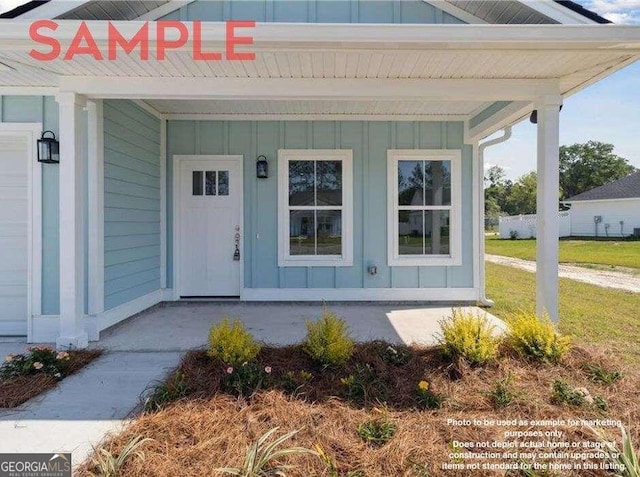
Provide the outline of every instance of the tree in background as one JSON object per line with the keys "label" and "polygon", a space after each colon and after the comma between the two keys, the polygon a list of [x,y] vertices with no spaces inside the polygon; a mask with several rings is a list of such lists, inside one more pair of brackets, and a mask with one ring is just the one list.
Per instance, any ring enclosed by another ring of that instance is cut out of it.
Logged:
{"label": "tree in background", "polygon": [[485,174],[485,216],[492,221],[496,221],[500,215],[504,215],[505,211],[503,207],[507,196],[512,185],[511,181],[507,179],[504,169],[496,165],[489,168]]}
{"label": "tree in background", "polygon": [[527,214],[535,214],[537,203],[537,175],[535,171],[531,171],[518,179],[511,187],[508,194],[505,199],[504,207],[504,211],[510,215]]}
{"label": "tree in background", "polygon": [[628,160],[613,153],[614,145],[595,141],[590,141],[586,143],[560,147],[560,183],[562,194],[560,199],[566,199],[586,191],[619,179],[635,172],[636,168],[631,165]]}

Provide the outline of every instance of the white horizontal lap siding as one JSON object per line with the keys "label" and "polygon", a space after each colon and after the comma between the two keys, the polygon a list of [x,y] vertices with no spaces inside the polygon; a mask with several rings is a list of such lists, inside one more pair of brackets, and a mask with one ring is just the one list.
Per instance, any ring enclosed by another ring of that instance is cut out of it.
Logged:
{"label": "white horizontal lap siding", "polygon": [[[628,236],[633,234],[634,228],[640,228],[640,198],[636,199],[627,199],[596,201],[585,201],[573,202],[571,205],[571,235],[576,236],[596,236],[595,216],[600,216],[602,220],[597,227],[597,235],[602,237],[609,236],[613,237]],[[606,230],[606,224],[610,225]]]}
{"label": "white horizontal lap siding", "polygon": [[130,101],[110,100],[104,102],[104,247],[105,311],[146,295],[160,288],[161,264],[160,136],[160,121]]}

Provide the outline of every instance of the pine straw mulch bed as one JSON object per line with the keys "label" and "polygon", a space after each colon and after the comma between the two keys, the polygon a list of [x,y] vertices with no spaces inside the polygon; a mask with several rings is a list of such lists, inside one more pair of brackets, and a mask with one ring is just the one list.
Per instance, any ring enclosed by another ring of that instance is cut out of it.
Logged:
{"label": "pine straw mulch bed", "polygon": [[14,408],[35,397],[56,386],[64,378],[77,372],[95,359],[102,355],[102,350],[79,350],[69,352],[69,362],[66,366],[64,375],[60,380],[44,372],[34,374],[26,375],[0,381],[0,408]]}
{"label": "pine straw mulch bed", "polygon": [[[240,466],[249,445],[269,429],[280,427],[278,435],[293,430],[301,431],[284,446],[298,445],[310,448],[318,443],[335,461],[340,472],[331,475],[318,457],[307,455],[291,456],[290,463],[296,467],[287,472],[287,476],[346,476],[349,471],[362,471],[360,475],[370,477],[412,476],[525,475],[493,471],[442,470],[440,464],[453,461],[448,457],[453,441],[501,441],[505,427],[455,427],[447,424],[447,419],[618,419],[630,430],[637,443],[639,436],[637,425],[640,416],[637,390],[638,372],[623,368],[600,351],[575,348],[556,366],[529,363],[515,356],[503,357],[493,364],[477,368],[454,366],[444,360],[438,348],[407,348],[412,355],[410,362],[403,366],[390,365],[379,357],[384,343],[358,344],[356,354],[342,369],[322,372],[298,347],[263,348],[258,358],[259,365],[272,367],[271,381],[276,382],[288,371],[309,371],[314,375],[311,384],[293,395],[275,387],[264,389],[247,398],[230,396],[219,389],[226,369],[200,351],[189,352],[168,382],[180,377],[187,390],[186,396],[158,411],[144,413],[122,432],[105,443],[104,447],[115,455],[135,436],[154,439],[143,446],[144,459],[134,458],[126,463],[123,474],[130,477],[217,475],[214,468]],[[388,418],[397,424],[397,433],[386,445],[376,447],[362,441],[355,430],[366,419],[380,418],[379,403],[355,403],[345,398],[345,387],[339,379],[355,372],[364,363],[368,363],[388,389],[386,404]],[[606,412],[594,408],[559,405],[551,403],[551,389],[555,379],[563,379],[576,387],[586,387],[593,396],[602,396],[610,406]],[[417,410],[414,399],[417,382],[427,380],[434,392],[447,397],[439,410]],[[495,409],[488,395],[497,382],[511,375],[517,394],[515,402],[505,408]],[[597,363],[611,370],[623,370],[623,378],[607,386],[589,381],[585,363]],[[587,428],[563,428],[565,441],[598,441]],[[579,470],[537,475],[573,475],[588,476],[611,475],[601,471]],[[610,436],[620,438],[618,429],[607,429]],[[559,429],[551,426],[534,429],[548,430]],[[86,464],[79,475],[88,475]],[[430,470],[420,474],[420,465]]]}

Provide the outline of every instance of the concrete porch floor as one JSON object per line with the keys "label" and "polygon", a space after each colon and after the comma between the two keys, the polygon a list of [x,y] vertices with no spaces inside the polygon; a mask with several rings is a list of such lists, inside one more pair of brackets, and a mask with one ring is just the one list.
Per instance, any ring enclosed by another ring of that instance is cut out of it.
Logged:
{"label": "concrete porch floor", "polygon": [[[305,320],[318,318],[322,311],[322,304],[316,303],[204,302],[179,302],[160,305],[127,320],[101,333],[100,341],[91,345],[111,351],[183,351],[206,346],[210,327],[225,317],[240,318],[257,339],[269,344],[280,345],[293,344],[302,340],[306,332]],[[358,342],[379,339],[394,343],[419,344],[426,345],[435,344],[440,329],[439,321],[451,314],[452,307],[409,304],[347,303],[329,303],[328,307],[347,322],[353,336]],[[506,327],[501,320],[487,313],[488,317],[499,331]],[[470,310],[486,313],[478,307],[463,307]]]}

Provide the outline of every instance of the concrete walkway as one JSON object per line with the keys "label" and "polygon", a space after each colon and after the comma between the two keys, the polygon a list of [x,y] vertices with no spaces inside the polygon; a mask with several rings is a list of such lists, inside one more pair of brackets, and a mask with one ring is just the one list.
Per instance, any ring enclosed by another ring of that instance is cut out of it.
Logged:
{"label": "concrete walkway", "polygon": [[[65,379],[54,389],[12,410],[0,410],[0,452],[72,452],[75,466],[84,461],[94,447],[110,432],[116,432],[124,426],[139,402],[139,397],[152,381],[161,379],[177,365],[184,350],[206,346],[210,326],[226,317],[240,317],[257,339],[269,343],[281,345],[299,342],[306,335],[305,319],[318,317],[323,309],[321,304],[281,303],[198,302],[173,304],[156,307],[126,321],[102,334],[100,342],[91,345],[106,350],[106,354],[75,375]],[[330,309],[346,320],[356,340],[381,339],[397,343],[434,344],[439,330],[439,321],[451,314],[451,308],[413,305],[363,304],[330,304]],[[8,353],[22,353],[27,343],[6,340],[0,343],[0,360]],[[488,314],[498,330],[504,329],[504,323]]]}
{"label": "concrete walkway", "polygon": [[[636,293],[640,293],[640,275],[635,275],[619,272],[603,270],[595,270],[582,267],[559,264],[559,276],[594,285],[604,287],[624,290]],[[510,257],[486,254],[485,259],[490,262],[502,265],[511,266],[535,273],[536,269],[536,262]]]}
{"label": "concrete walkway", "polygon": [[[65,379],[55,388],[15,409],[0,409],[0,453],[27,453],[72,452],[73,465],[81,464],[90,454],[92,447],[100,443],[108,432],[117,432],[124,426],[139,401],[139,396],[152,381],[161,379],[179,363],[180,353],[172,352],[140,353],[128,352],[115,352],[106,354],[76,374]],[[7,348],[6,343],[1,343],[0,350]]]}

